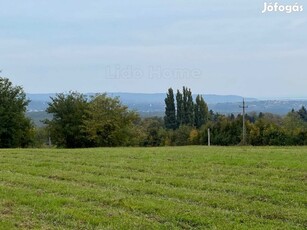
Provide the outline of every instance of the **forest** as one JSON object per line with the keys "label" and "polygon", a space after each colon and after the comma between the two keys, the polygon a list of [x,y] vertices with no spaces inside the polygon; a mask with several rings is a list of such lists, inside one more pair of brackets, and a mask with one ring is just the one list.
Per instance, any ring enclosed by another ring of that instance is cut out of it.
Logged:
{"label": "forest", "polygon": [[207,104],[201,95],[197,95],[194,100],[191,89],[184,87],[175,91],[170,87],[166,93],[165,100],[165,117],[151,117],[143,118],[136,112],[123,105],[118,97],[110,97],[105,93],[88,96],[78,92],[60,93],[53,97],[46,111],[52,117],[43,121],[44,127],[38,127],[26,116],[27,106],[29,102],[22,87],[16,86],[7,78],[0,78],[0,148],[35,147],[84,148],[93,147],[142,146],[167,146],[208,145],[208,128],[210,132],[210,145],[226,146],[245,145],[259,146],[274,145],[279,146],[292,145],[307,145],[307,111],[305,106],[298,110],[292,109],[285,117],[269,113],[261,113],[250,112],[245,114],[244,121],[246,136],[246,143],[243,143],[243,115],[225,114],[220,114],[208,109]]}

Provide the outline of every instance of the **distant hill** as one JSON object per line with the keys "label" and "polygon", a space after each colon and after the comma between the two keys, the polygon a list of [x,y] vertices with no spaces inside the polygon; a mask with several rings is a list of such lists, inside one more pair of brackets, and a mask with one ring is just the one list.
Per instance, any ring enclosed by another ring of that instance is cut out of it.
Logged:
{"label": "distant hill", "polygon": [[[164,110],[164,100],[167,94],[163,93],[150,94],[142,93],[108,93],[109,96],[114,97],[119,97],[123,104],[128,106],[133,109],[144,111],[148,111],[151,110],[155,111],[157,110],[161,111],[161,105]],[[47,108],[48,104],[47,103],[51,101],[50,97],[53,97],[57,94],[27,94],[27,96],[31,101],[28,107],[28,111],[43,111]],[[226,103],[230,103],[241,102],[243,99],[243,97],[235,95],[216,95],[212,94],[208,95],[204,94],[203,96],[205,100],[208,104]],[[258,99],[252,98],[245,98],[246,101],[255,101]],[[85,95],[91,96],[96,93],[89,93]]]}
{"label": "distant hill", "polygon": [[[255,112],[259,113],[260,112],[271,113],[280,115],[284,115],[291,111],[293,109],[297,110],[301,108],[303,106],[307,107],[307,100],[266,100],[262,101],[251,101],[246,103],[248,107],[246,110],[248,114],[250,112]],[[219,103],[215,104],[209,104],[209,108],[216,112],[218,112],[224,114],[228,114],[232,113],[237,114],[242,112],[242,110],[239,106],[242,104],[240,103]]]}
{"label": "distant hill", "polygon": [[[120,97],[123,103],[127,102],[128,103],[161,103],[161,101],[164,105],[164,100],[167,94],[163,93],[150,94],[140,93],[107,93],[109,94],[107,95]],[[241,102],[243,99],[243,97],[235,95],[220,95],[208,94],[204,94],[202,95],[207,103],[216,103],[237,102]],[[252,98],[245,98],[246,101],[255,101],[258,99]],[[192,96],[196,97],[196,94]]]}
{"label": "distant hill", "polygon": [[[108,93],[109,96],[114,97],[119,97],[123,104],[127,105],[131,109],[135,110],[140,113],[140,115],[144,117],[153,116],[164,116],[164,112],[165,106],[164,101],[166,94],[162,93],[151,94],[139,93]],[[284,115],[293,109],[297,110],[303,106],[307,107],[307,100],[258,100],[255,98],[245,98],[248,106],[247,112],[265,112]],[[243,97],[235,95],[219,95],[209,94],[211,95],[204,94],[203,96],[208,105],[209,109],[224,114],[228,114],[232,113],[236,114],[241,113],[240,105],[242,104]],[[42,125],[40,121],[48,117],[48,115],[45,111],[51,99],[49,98],[55,96],[55,94],[27,94],[27,96],[31,101],[28,107],[28,116],[32,118],[37,125]],[[94,95],[94,93],[87,93],[88,96]]]}

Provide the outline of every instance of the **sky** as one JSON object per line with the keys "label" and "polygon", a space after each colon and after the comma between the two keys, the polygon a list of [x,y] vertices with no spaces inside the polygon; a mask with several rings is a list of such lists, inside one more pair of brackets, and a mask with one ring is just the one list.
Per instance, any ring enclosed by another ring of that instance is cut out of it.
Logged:
{"label": "sky", "polygon": [[185,86],[190,87],[193,93],[232,95],[261,98],[307,98],[307,4],[306,0],[290,1],[275,1],[280,5],[294,5],[296,2],[304,7],[304,11],[291,13],[279,12],[262,13],[266,1],[262,0],[247,1],[243,0],[171,0],[93,0],[89,1],[73,0],[25,0],[2,0],[0,10],[0,68],[2,72],[0,76],[9,78],[14,84],[21,85],[27,93],[49,93],[75,91],[84,92],[134,92],[151,93],[166,92],[168,88],[179,89]]}

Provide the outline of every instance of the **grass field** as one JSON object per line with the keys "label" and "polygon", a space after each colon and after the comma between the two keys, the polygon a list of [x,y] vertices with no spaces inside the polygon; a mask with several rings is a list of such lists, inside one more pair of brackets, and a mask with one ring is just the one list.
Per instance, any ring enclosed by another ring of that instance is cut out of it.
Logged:
{"label": "grass field", "polygon": [[177,147],[175,148],[120,148],[64,150],[56,149],[0,150],[0,229],[307,229],[307,147],[284,148],[270,147],[265,148],[239,147]]}

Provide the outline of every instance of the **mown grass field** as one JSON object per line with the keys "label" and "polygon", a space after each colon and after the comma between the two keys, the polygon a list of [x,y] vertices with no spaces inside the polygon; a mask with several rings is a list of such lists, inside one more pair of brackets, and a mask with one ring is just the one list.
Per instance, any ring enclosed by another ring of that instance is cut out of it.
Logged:
{"label": "mown grass field", "polygon": [[307,147],[283,148],[271,147],[263,148],[241,147],[177,147],[175,148],[113,148],[67,150],[53,149],[0,150],[0,229],[307,229]]}

